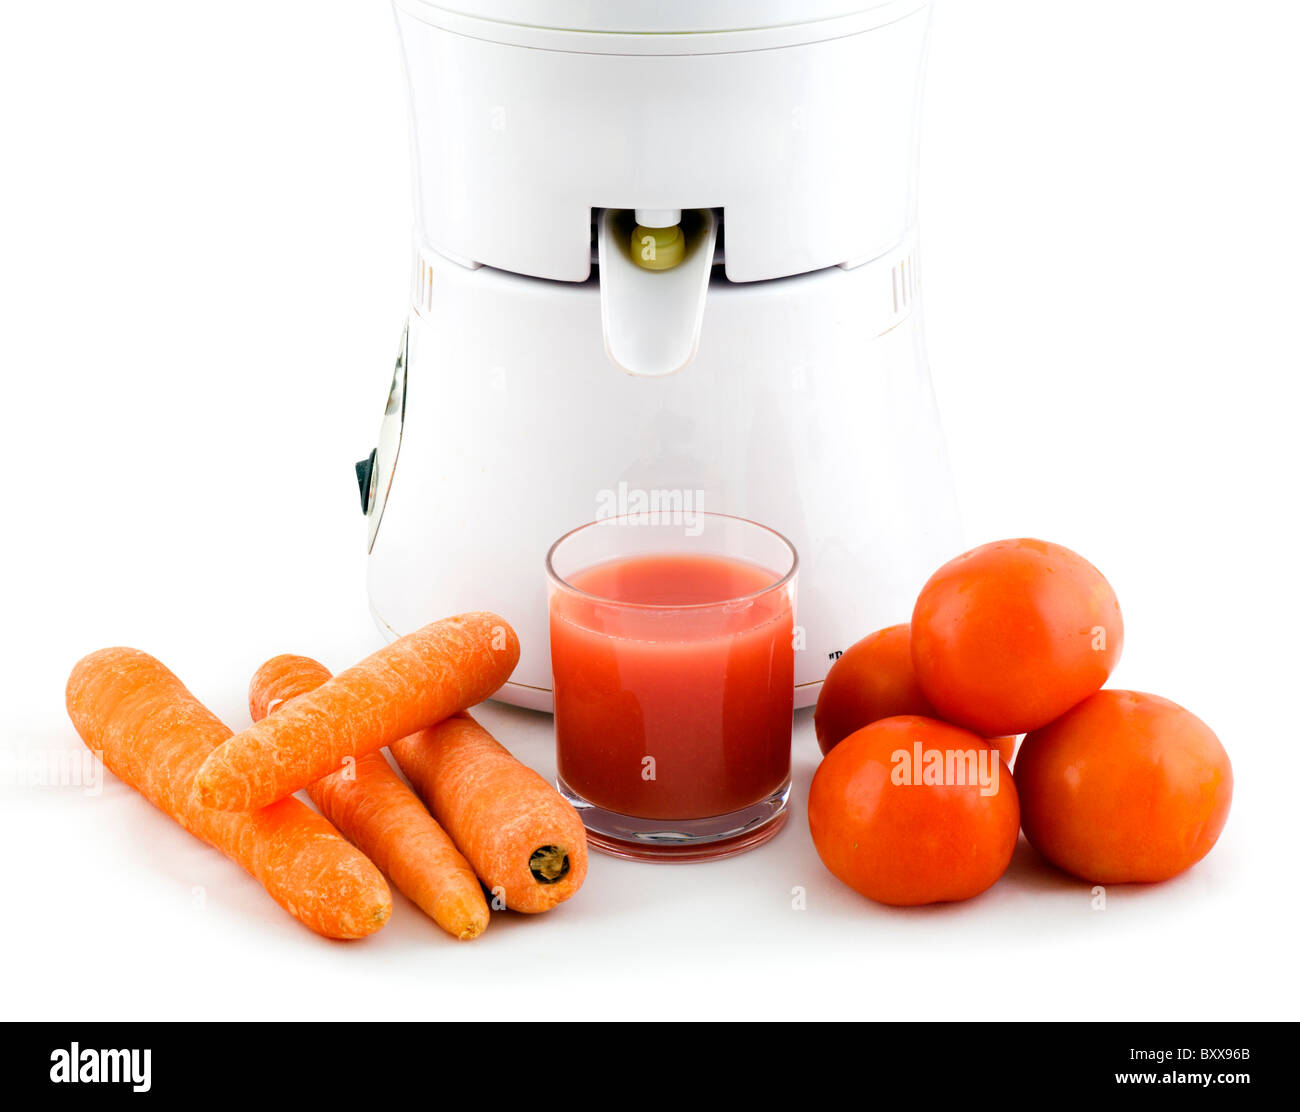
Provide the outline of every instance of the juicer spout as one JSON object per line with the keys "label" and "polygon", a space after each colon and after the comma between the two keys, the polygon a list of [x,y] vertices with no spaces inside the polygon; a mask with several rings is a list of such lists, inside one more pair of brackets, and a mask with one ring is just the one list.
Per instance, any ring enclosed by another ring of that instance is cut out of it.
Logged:
{"label": "juicer spout", "polygon": [[697,352],[717,238],[717,220],[711,209],[681,213],[681,223],[668,227],[641,227],[637,221],[668,210],[601,211],[597,239],[603,335],[607,355],[621,369],[634,376],[653,377],[670,375],[691,364]]}

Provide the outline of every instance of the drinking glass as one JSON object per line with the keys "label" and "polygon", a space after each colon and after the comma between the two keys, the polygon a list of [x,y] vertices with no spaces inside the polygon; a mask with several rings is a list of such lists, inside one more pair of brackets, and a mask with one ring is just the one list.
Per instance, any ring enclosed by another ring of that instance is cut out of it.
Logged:
{"label": "drinking glass", "polygon": [[774,836],[785,821],[789,791],[794,672],[797,555],[791,543],[770,528],[741,518],[702,512],[625,514],[585,525],[558,539],[546,557],[559,788],[581,813],[594,847],[619,856],[680,861],[727,856],[752,848]]}

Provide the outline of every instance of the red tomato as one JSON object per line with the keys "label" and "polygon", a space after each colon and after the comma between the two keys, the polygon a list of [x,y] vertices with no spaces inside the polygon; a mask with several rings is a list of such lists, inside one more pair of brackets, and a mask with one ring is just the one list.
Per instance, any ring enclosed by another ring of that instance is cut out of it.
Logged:
{"label": "red tomato", "polygon": [[939,717],[921,691],[912,668],[909,625],[900,624],[877,631],[852,645],[830,668],[819,695],[814,720],[819,745],[826,754],[841,740],[862,727],[882,718],[900,715]]}
{"label": "red tomato", "polygon": [[901,716],[880,720],[850,735],[824,758],[814,777],[808,804],[809,827],[820,859],[836,877],[866,897],[885,904],[905,906],[971,898],[988,888],[1002,875],[1010,861],[1019,835],[1019,809],[1014,779],[994,748],[972,733],[925,717]]}
{"label": "red tomato", "polygon": [[[877,631],[852,645],[830,668],[820,692],[814,717],[817,740],[824,755],[850,734],[879,719],[901,715],[941,718],[921,691],[912,666],[909,625],[900,624]],[[1010,762],[1014,749],[1016,737],[990,739],[1005,760]]]}
{"label": "red tomato", "polygon": [[1200,719],[1168,699],[1130,691],[1104,690],[1088,698],[1058,720],[1026,736],[1017,759],[1015,776],[1021,797],[1023,829],[1030,843],[1054,865],[1093,883],[1154,882],[1172,877],[1199,861],[1213,847],[1227,819],[1233,787],[1231,764],[1218,738]]}
{"label": "red tomato", "polygon": [[986,736],[1022,733],[1042,727],[1103,686],[1119,658],[1123,641],[1123,622],[1114,592],[1099,571],[1071,550],[1038,539],[1004,540],[976,548],[945,565],[927,582],[918,599],[912,618],[912,658],[920,688],[943,718]]}

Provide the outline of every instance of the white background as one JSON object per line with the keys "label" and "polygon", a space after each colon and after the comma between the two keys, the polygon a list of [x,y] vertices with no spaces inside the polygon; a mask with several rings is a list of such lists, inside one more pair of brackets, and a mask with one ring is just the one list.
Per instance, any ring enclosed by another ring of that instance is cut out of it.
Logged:
{"label": "white background", "polygon": [[[1217,729],[1234,761],[1237,797],[1220,846],[1189,874],[1156,888],[1112,888],[1105,912],[1092,911],[1088,888],[1050,870],[1023,843],[1005,879],[968,904],[900,912],[869,904],[825,873],[809,841],[802,805],[818,754],[806,714],[796,724],[795,817],[776,842],[744,859],[673,869],[594,858],[585,890],[557,912],[535,919],[500,915],[476,943],[454,944],[400,897],[389,927],[363,944],[326,943],[285,915],[236,866],[190,838],[111,777],[99,797],[8,780],[0,790],[0,1009],[8,1018],[251,1017],[1296,1017],[1296,432],[1300,226],[1295,5],[1278,0],[945,1],[936,12],[926,106],[922,214],[930,352],[971,540],[1038,534],[1077,548],[1107,573],[1124,605],[1128,639],[1115,684],[1159,692],[1188,706]],[[341,668],[378,644],[363,599],[363,532],[350,465],[372,447],[406,305],[410,209],[404,92],[393,20],[382,2],[69,0],[4,6],[0,28],[0,413],[6,476],[0,693],[4,745],[19,751],[76,748],[61,705],[66,673],[84,651],[127,643],[157,654],[232,726],[244,725],[246,678],[272,652],[305,651]],[[522,759],[552,773],[548,719],[490,707],[483,718]],[[791,910],[793,887],[807,888],[807,911]]]}

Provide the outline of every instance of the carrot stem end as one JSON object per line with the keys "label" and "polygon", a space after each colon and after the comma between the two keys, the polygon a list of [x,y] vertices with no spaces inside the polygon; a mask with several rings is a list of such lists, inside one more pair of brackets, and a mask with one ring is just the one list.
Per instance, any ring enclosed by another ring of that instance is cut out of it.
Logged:
{"label": "carrot stem end", "polygon": [[568,851],[562,846],[547,845],[538,848],[531,855],[529,861],[530,873],[541,884],[555,884],[569,873],[570,865]]}

